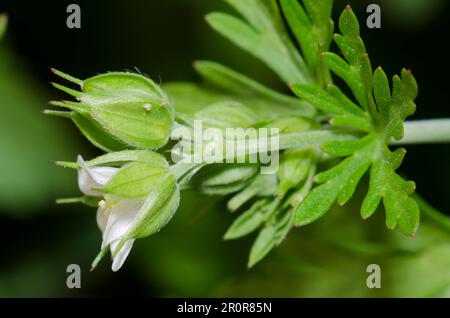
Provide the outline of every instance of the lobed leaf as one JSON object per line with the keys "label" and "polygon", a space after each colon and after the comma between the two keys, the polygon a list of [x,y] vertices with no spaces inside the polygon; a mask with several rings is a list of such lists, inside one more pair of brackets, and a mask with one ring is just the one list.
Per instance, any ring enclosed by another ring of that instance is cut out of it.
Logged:
{"label": "lobed leaf", "polygon": [[333,72],[344,80],[351,89],[358,102],[366,111],[370,111],[372,115],[376,113],[369,97],[372,91],[372,67],[363,41],[360,36],[359,24],[357,19],[350,6],[348,6],[341,15],[339,23],[339,27],[342,34],[335,34],[335,40],[346,60],[346,62],[336,55],[331,53],[326,53],[325,56],[329,66]]}
{"label": "lobed leaf", "polygon": [[244,17],[247,22],[224,13],[212,13],[207,16],[207,20],[212,28],[235,44],[254,56],[261,60],[270,68],[287,84],[294,82],[309,82],[312,80],[311,75],[303,59],[290,41],[287,33],[283,25],[276,0],[249,0],[245,1],[237,0],[225,0],[232,6]]}
{"label": "lobed leaf", "polygon": [[[327,0],[303,1],[304,8],[298,0],[281,0],[280,4],[287,21],[302,50],[309,67],[314,73],[319,80],[321,77],[321,66],[320,68],[321,53],[328,50],[331,43],[334,26],[331,19],[331,15],[333,0]],[[327,70],[325,76],[329,76]]]}
{"label": "lobed leaf", "polygon": [[328,91],[315,84],[302,84],[298,83],[291,85],[291,88],[294,93],[317,108],[325,113],[331,114],[335,116],[333,120],[355,128],[370,132],[372,128],[370,117],[366,114],[340,91],[336,86],[330,86]]}
{"label": "lobed leaf", "polygon": [[373,154],[375,146],[375,142],[373,137],[368,137],[355,149],[355,143],[350,141],[348,149],[357,150],[353,154],[334,167],[326,171],[321,173],[316,176],[316,181],[323,184],[315,188],[307,195],[305,199],[298,207],[296,211],[296,225],[301,226],[314,222],[326,214],[337,200],[340,205],[344,205],[353,195],[357,185],[362,177],[370,167],[373,159]]}
{"label": "lobed leaf", "polygon": [[414,183],[406,181],[396,174],[392,166],[385,162],[374,163],[372,168],[369,189],[368,193],[363,203],[361,210],[361,214],[364,219],[369,218],[376,210],[382,199],[383,201],[386,213],[386,224],[389,229],[393,229],[398,225],[404,234],[414,236],[417,230],[419,224],[420,214],[418,205],[415,200],[411,197],[414,191],[415,187]]}
{"label": "lobed leaf", "polygon": [[[273,111],[277,111],[277,109],[284,106],[293,110],[300,115],[311,117],[315,114],[315,109],[310,105],[290,96],[282,94],[267,87],[245,76],[218,63],[206,61],[199,61],[194,64],[196,70],[207,82],[215,87],[228,93],[233,94],[234,99],[236,95],[251,98],[251,99],[258,98],[273,103]],[[253,102],[248,104],[252,106]]]}
{"label": "lobed leaf", "polygon": [[403,135],[403,124],[406,118],[415,112],[414,100],[418,92],[417,84],[410,71],[403,70],[400,76],[394,76],[392,92],[386,75],[380,67],[372,75],[372,68],[362,40],[359,35],[359,24],[350,7],[347,7],[342,14],[340,20],[341,35],[336,35],[335,40],[346,60],[333,53],[324,54],[332,71],[342,78],[351,89],[362,109],[357,106],[338,89],[332,85],[326,90],[316,85],[295,84],[291,87],[297,95],[325,113],[333,115],[330,121],[333,125],[347,126],[365,131],[368,135],[358,140],[336,141],[323,145],[322,150],[333,157],[344,157],[345,159],[334,167],[316,176],[316,181],[321,184],[312,190],[296,210],[296,225],[305,225],[315,221],[324,215],[336,201],[341,205],[345,204],[353,195],[360,180],[371,166],[369,190],[362,205],[361,212],[363,218],[368,218],[374,213],[382,200],[386,213],[386,224],[391,230],[398,225],[403,233],[414,236],[419,223],[419,208],[412,196],[415,187],[414,183],[406,181],[395,172],[400,166],[405,154],[404,148],[391,152],[388,147],[392,139],[400,140]]}

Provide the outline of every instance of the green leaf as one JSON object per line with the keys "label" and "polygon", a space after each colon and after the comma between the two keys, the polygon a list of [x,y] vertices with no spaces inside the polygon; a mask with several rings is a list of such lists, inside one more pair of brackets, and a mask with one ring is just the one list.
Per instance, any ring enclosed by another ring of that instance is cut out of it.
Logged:
{"label": "green leaf", "polygon": [[418,90],[417,84],[410,71],[403,70],[401,76],[394,76],[392,94],[386,74],[379,67],[372,75],[372,68],[362,40],[359,35],[359,24],[349,5],[340,17],[340,28],[342,35],[336,35],[335,40],[346,60],[333,53],[326,53],[325,56],[331,69],[347,83],[361,107],[357,106],[338,89],[334,86],[329,86],[326,90],[317,85],[297,84],[292,85],[292,89],[297,95],[325,113],[333,115],[330,121],[333,126],[345,126],[362,130],[368,134],[359,140],[335,141],[326,144],[321,148],[329,155],[335,157],[344,157],[343,161],[332,168],[317,175],[316,180],[320,185],[312,190],[296,210],[296,225],[305,225],[316,221],[328,212],[336,201],[341,205],[351,199],[361,178],[371,166],[369,191],[362,204],[361,213],[364,218],[371,217],[382,200],[386,211],[386,224],[391,230],[398,225],[403,233],[414,236],[419,223],[419,208],[412,196],[415,186],[413,182],[406,181],[394,172],[400,167],[405,154],[403,148],[392,152],[388,147],[392,139],[402,139],[404,128],[403,124],[406,118],[415,112],[414,100],[417,96]]}
{"label": "green leaf", "polygon": [[202,173],[207,174],[202,176],[202,187],[211,187],[229,184],[247,180],[253,177],[259,171],[259,166],[255,164],[230,164],[225,166],[221,165],[216,165],[213,169],[204,169]]}
{"label": "green leaf", "polygon": [[311,75],[300,54],[296,51],[295,47],[290,41],[287,33],[284,27],[277,4],[275,0],[249,0],[245,1],[237,0],[225,0],[232,6],[247,20],[248,24],[242,20],[227,14],[221,13],[212,13],[207,16],[207,20],[212,28],[249,53],[263,61],[266,65],[276,72],[283,81],[288,84],[294,82],[311,82]]}
{"label": "green leaf", "polygon": [[259,171],[259,166],[255,164],[232,164],[222,165],[216,164],[218,165],[211,165],[201,170],[190,182],[193,187],[206,194],[213,195],[227,195],[238,191],[245,187],[248,183]]}
{"label": "green leaf", "polygon": [[389,117],[389,109],[391,105],[392,101],[391,91],[388,78],[384,72],[381,67],[376,69],[374,76],[374,88],[373,86],[374,93],[374,97],[377,104],[380,115],[387,121]]}
{"label": "green leaf", "polygon": [[376,146],[376,140],[371,137],[367,137],[358,150],[351,155],[336,166],[325,172],[320,173],[316,177],[316,181],[323,184],[313,189],[299,206],[296,211],[296,225],[301,226],[309,224],[317,220],[326,214],[337,200],[340,205],[344,205],[352,196],[360,180],[369,168],[372,162],[373,153]]}
{"label": "green leaf", "polygon": [[267,217],[267,208],[268,202],[265,200],[261,200],[254,203],[250,209],[239,216],[233,223],[227,231],[223,238],[226,240],[231,240],[240,238],[245,236],[255,231],[266,221]]}
{"label": "green leaf", "polygon": [[[315,114],[315,109],[308,104],[301,102],[296,98],[279,93],[245,76],[218,63],[206,61],[199,61],[194,64],[196,70],[207,82],[215,87],[235,96],[244,96],[252,99],[259,98],[273,104],[271,108],[275,111],[281,107],[286,107],[300,115],[310,117]],[[253,103],[248,103],[249,105],[253,107]]]}
{"label": "green leaf", "polygon": [[284,212],[279,215],[274,216],[274,220],[266,225],[260,232],[257,238],[252,247],[250,252],[248,264],[248,268],[251,268],[269,254],[272,249],[280,244],[285,238],[291,229],[293,224],[293,212],[289,210]]}
{"label": "green leaf", "polygon": [[291,85],[291,88],[294,93],[317,108],[325,113],[331,114],[335,116],[334,120],[358,129],[369,132],[372,130],[371,118],[366,114],[340,91],[337,87],[332,85],[326,90],[318,85],[312,84],[302,84],[298,83]]}
{"label": "green leaf", "polygon": [[275,239],[276,233],[276,228],[273,226],[267,226],[262,229],[252,247],[250,251],[249,259],[248,264],[248,269],[252,267],[264,258],[276,245],[277,240]]}
{"label": "green leaf", "polygon": [[370,111],[374,115],[376,110],[370,98],[369,97],[372,91],[372,67],[363,41],[360,36],[359,24],[357,19],[350,6],[348,6],[341,15],[339,25],[342,35],[336,34],[335,40],[347,62],[346,62],[334,54],[329,53],[325,54],[326,59],[331,70],[345,81],[351,89],[359,104],[366,110]]}
{"label": "green leaf", "polygon": [[393,86],[392,103],[389,108],[389,120],[386,127],[386,138],[392,138],[399,140],[403,138],[404,130],[403,122],[404,122],[406,118],[415,113],[416,107],[414,101],[418,93],[418,86],[411,72],[403,69],[400,77],[396,75],[393,80]]}
{"label": "green leaf", "polygon": [[[321,69],[320,65],[321,53],[328,50],[331,43],[334,27],[331,19],[331,15],[333,0],[326,0],[304,1],[304,8],[298,0],[280,0],[281,7],[289,25],[301,48],[310,69],[314,71],[319,80],[321,76]],[[329,76],[327,71],[325,76]]]}
{"label": "green leaf", "polygon": [[375,163],[372,168],[370,184],[368,193],[363,203],[361,210],[362,217],[366,219],[374,213],[382,199],[386,210],[386,224],[389,229],[394,229],[398,224],[403,234],[415,236],[419,224],[420,214],[418,205],[414,199],[409,196],[414,193],[415,185],[413,182],[408,182],[396,174],[390,163]]}
{"label": "green leaf", "polygon": [[[257,92],[252,93],[252,88],[247,88],[244,95],[237,95],[222,91],[219,83],[216,88],[201,86],[189,83],[171,83],[163,86],[170,98],[170,100],[177,112],[177,115],[186,115],[191,118],[199,111],[208,106],[213,104],[234,101],[246,105],[263,118],[268,119],[272,119],[284,116],[305,116],[310,117],[315,111],[311,111],[311,106],[304,107],[305,103],[295,98],[282,95],[284,97],[277,98],[266,96],[259,96]],[[242,85],[245,89],[245,84]],[[226,89],[224,85],[223,89]]]}
{"label": "green leaf", "polygon": [[311,19],[315,25],[325,25],[331,22],[331,17],[333,5],[333,0],[303,0],[304,5]]}
{"label": "green leaf", "polygon": [[348,5],[340,16],[339,25],[340,30],[344,36],[352,37],[354,38],[359,36],[360,32],[359,23],[357,18],[353,12],[350,6]]}
{"label": "green leaf", "polygon": [[246,203],[254,197],[258,196],[259,197],[270,196],[276,194],[278,183],[276,174],[264,175],[261,174],[256,177],[251,184],[242,191],[231,198],[228,202],[228,209],[233,212],[237,210]]}

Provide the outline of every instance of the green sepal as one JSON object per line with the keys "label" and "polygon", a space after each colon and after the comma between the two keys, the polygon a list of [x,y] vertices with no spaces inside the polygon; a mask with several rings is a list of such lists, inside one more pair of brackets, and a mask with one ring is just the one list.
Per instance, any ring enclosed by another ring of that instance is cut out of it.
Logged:
{"label": "green sepal", "polygon": [[176,182],[175,177],[168,173],[168,167],[166,166],[145,162],[132,162],[122,167],[109,181],[104,187],[96,190],[114,197],[136,199],[144,198],[150,193],[155,191],[165,183]]}
{"label": "green sepal", "polygon": [[249,181],[258,173],[259,165],[255,164],[216,164],[203,168],[191,181],[191,186],[203,193],[210,195],[227,195],[238,191],[247,186]]}
{"label": "green sepal", "polygon": [[[126,151],[114,152],[103,155],[91,160],[86,162],[87,166],[121,166],[125,163],[134,161],[151,163],[152,164],[164,168],[168,168],[168,164],[165,158],[161,155],[157,153],[152,151],[140,150],[124,150]],[[56,161],[55,164],[62,167],[66,168],[77,169],[81,168],[77,162]]]}
{"label": "green sepal", "polygon": [[266,200],[259,200],[254,203],[249,210],[243,213],[234,221],[225,234],[224,237],[225,240],[232,240],[240,238],[250,234],[258,229],[267,219],[269,202]]}
{"label": "green sepal", "polygon": [[261,197],[275,195],[277,192],[278,185],[277,178],[277,174],[271,174],[265,175],[261,174],[256,177],[245,189],[238,193],[229,200],[227,205],[229,210],[233,212],[237,210],[246,203],[254,197]]}
{"label": "green sepal", "polygon": [[77,127],[90,142],[95,146],[107,152],[121,151],[130,148],[127,144],[121,141],[117,138],[113,136],[103,129],[100,124],[99,124],[88,115],[83,115],[77,112],[71,112],[70,117]]}
{"label": "green sepal", "polygon": [[283,242],[293,225],[294,221],[294,214],[290,209],[279,214],[273,216],[273,220],[268,222],[265,227],[261,230],[250,251],[248,263],[248,268],[251,268],[269,254],[271,250]]}

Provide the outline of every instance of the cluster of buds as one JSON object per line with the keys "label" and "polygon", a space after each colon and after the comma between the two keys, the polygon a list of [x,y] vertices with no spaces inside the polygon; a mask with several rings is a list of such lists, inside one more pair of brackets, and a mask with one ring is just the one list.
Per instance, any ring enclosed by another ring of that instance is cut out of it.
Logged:
{"label": "cluster of buds", "polygon": [[[85,195],[77,201],[97,205],[97,223],[102,233],[101,251],[92,265],[93,269],[110,249],[113,261],[112,266],[113,271],[120,269],[128,255],[136,239],[149,236],[160,230],[171,218],[178,208],[180,195],[177,179],[170,171],[166,158],[153,151],[167,145],[174,122],[174,111],[162,89],[151,80],[138,74],[126,73],[109,73],[93,77],[83,81],[56,70],[51,70],[57,75],[71,83],[80,86],[80,91],[58,84],[52,84],[58,89],[74,97],[77,101],[66,101],[50,102],[51,105],[65,108],[69,111],[61,111],[47,110],[48,114],[71,118],[84,135],[95,145],[108,153],[86,163],[80,155],[76,163],[58,162],[63,166],[77,169],[79,189]],[[61,202],[69,202],[72,200],[61,200]]]}

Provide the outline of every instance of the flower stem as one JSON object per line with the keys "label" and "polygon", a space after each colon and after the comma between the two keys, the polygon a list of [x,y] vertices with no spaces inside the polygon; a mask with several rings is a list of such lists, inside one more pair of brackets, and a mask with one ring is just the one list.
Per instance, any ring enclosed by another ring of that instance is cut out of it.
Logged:
{"label": "flower stem", "polygon": [[429,120],[409,121],[405,122],[405,134],[403,139],[399,141],[395,141],[391,144],[403,145],[414,144],[450,143],[450,119],[435,119],[433,120]]}

